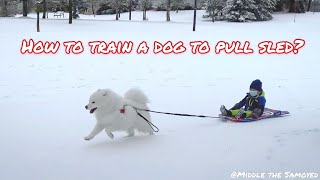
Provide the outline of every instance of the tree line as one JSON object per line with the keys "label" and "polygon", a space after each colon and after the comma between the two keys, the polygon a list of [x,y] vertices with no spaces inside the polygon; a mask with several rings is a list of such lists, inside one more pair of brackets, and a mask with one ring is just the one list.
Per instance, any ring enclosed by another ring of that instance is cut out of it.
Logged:
{"label": "tree line", "polygon": [[72,19],[78,18],[80,13],[90,12],[94,15],[107,14],[115,14],[115,19],[118,20],[123,12],[129,12],[129,20],[131,20],[131,12],[137,10],[141,10],[143,14],[143,20],[147,20],[147,10],[166,11],[166,20],[170,22],[170,12],[174,9],[178,14],[179,10],[206,9],[206,14],[202,17],[211,19],[213,22],[217,20],[223,20],[235,22],[264,21],[272,19],[272,13],[275,11],[283,11],[291,13],[303,13],[312,10],[320,10],[320,0],[198,0],[198,4],[195,8],[192,0],[42,0],[38,1],[32,0],[0,0],[0,16],[11,16],[22,12],[23,16],[27,16],[27,14],[33,10],[42,12],[42,18],[46,18],[49,11],[65,11],[69,12],[69,23],[72,23]]}
{"label": "tree line", "polygon": [[206,0],[205,4],[206,14],[202,17],[211,19],[213,22],[217,20],[224,20],[232,22],[241,22],[264,21],[271,20],[273,11],[279,11],[291,13],[304,13],[311,10],[315,11],[315,8],[312,9],[312,5],[313,7],[319,6],[319,0],[226,0]]}

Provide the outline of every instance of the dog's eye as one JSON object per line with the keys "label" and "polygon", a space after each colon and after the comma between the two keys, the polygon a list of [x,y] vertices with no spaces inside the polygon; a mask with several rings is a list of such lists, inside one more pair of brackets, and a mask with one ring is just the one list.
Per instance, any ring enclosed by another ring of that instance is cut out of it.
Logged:
{"label": "dog's eye", "polygon": [[96,102],[91,102],[94,104]]}

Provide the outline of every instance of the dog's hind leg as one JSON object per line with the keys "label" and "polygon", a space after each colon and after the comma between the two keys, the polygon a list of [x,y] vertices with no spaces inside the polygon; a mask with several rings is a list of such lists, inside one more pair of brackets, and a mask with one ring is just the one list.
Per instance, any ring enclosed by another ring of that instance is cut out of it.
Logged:
{"label": "dog's hind leg", "polygon": [[148,133],[150,134],[148,135],[154,135],[154,131],[152,130],[151,129]]}
{"label": "dog's hind leg", "polygon": [[135,135],[135,130],[133,128],[129,128],[127,131],[128,135],[128,137],[131,137]]}
{"label": "dog's hind leg", "polygon": [[106,131],[108,130],[106,128],[105,131],[109,138],[114,139],[114,135],[110,132]]}

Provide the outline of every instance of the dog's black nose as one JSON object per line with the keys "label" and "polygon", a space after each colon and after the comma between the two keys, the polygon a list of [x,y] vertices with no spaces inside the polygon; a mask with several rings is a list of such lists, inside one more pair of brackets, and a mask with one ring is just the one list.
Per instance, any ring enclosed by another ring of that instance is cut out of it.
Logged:
{"label": "dog's black nose", "polygon": [[86,104],[85,109],[88,109],[88,106]]}

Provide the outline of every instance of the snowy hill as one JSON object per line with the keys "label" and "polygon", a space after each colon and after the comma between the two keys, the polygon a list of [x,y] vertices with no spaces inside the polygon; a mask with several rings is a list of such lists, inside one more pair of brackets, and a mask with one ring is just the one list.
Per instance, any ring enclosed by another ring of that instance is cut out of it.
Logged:
{"label": "snowy hill", "polygon": [[[165,12],[148,12],[148,21],[142,22],[142,13],[138,12],[133,13],[134,22],[127,21],[127,14],[121,15],[121,21],[113,21],[114,16],[99,16],[95,17],[82,15],[70,26],[66,20],[49,19],[41,21],[41,33],[36,33],[36,21],[32,18],[1,18],[1,46],[0,87],[1,129],[0,134],[3,140],[0,150],[0,180],[69,180],[114,179],[119,180],[136,179],[174,180],[178,179],[193,180],[230,179],[231,172],[278,173],[292,172],[303,173],[319,173],[320,127],[320,97],[318,93],[320,78],[318,54],[320,31],[320,13],[297,14],[294,22],[294,14],[276,14],[273,21],[254,23],[245,23],[209,22],[201,18],[203,11],[198,14],[197,32],[192,32],[192,11],[182,11],[177,14],[172,12],[172,22],[165,22]],[[150,109],[164,111],[217,116],[221,104],[231,107],[243,98],[252,80],[260,78],[266,93],[267,107],[291,111],[291,116],[248,123],[229,123],[214,119],[182,117],[152,114],[153,121],[161,131],[152,136],[125,137],[125,134],[117,133],[114,140],[110,140],[103,132],[89,142],[82,138],[89,133],[95,122],[94,116],[90,114],[84,109],[90,95],[98,88],[110,88],[121,94],[131,87],[139,87],[144,90],[151,100]],[[206,40],[212,45],[221,40],[228,41],[234,40],[251,42],[253,48],[261,41],[292,41],[296,38],[303,38],[307,43],[297,54],[277,55],[261,55],[256,52],[250,55],[216,54],[212,51],[208,54],[195,55],[188,51],[182,54],[173,55],[153,54],[151,50],[147,55],[133,53],[125,55],[92,55],[88,49],[77,55],[66,55],[62,49],[56,55],[20,55],[21,40],[31,38],[43,41],[57,41],[80,40],[85,44],[92,40],[114,41],[125,40],[134,42],[136,47],[140,41],[146,41],[151,45],[156,41],[164,42],[170,40],[174,42],[183,41],[187,46],[189,41]]]}

